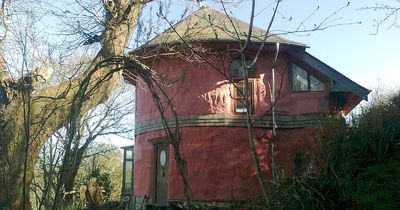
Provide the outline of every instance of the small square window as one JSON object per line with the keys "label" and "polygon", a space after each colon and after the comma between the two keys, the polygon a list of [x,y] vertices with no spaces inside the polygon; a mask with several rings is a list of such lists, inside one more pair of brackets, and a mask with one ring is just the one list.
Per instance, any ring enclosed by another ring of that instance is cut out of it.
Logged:
{"label": "small square window", "polygon": [[133,159],[133,152],[130,148],[129,150],[126,150],[126,159]]}
{"label": "small square window", "polygon": [[234,93],[235,97],[235,112],[238,113],[243,113],[247,112],[246,100],[249,100],[251,108],[253,105],[253,82],[251,81],[249,81],[249,85],[248,90],[249,88],[249,93],[246,93],[245,88],[245,83],[244,81],[240,81],[240,82],[235,83],[235,89]]}
{"label": "small square window", "polygon": [[324,91],[324,83],[319,80],[313,76],[312,76],[306,71],[302,68],[294,64],[292,66],[292,91],[295,92],[311,92]]}
{"label": "small square window", "polygon": [[[237,59],[237,60],[232,61],[231,66],[230,64],[229,74],[231,79],[244,79],[244,70],[241,59]],[[255,78],[256,76],[256,70],[255,65],[252,65],[251,68],[248,69],[248,78]],[[246,60],[246,65],[249,65],[253,62],[250,60]]]}

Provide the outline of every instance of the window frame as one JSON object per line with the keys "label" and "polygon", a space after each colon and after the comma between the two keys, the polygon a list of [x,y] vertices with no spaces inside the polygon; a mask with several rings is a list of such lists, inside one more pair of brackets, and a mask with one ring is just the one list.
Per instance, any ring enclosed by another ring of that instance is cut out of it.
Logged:
{"label": "window frame", "polygon": [[[233,87],[234,91],[233,90],[234,101],[233,105],[234,113],[239,114],[244,114],[248,111],[247,110],[241,111],[243,112],[237,111],[237,107],[238,103],[242,103],[239,101],[239,97],[240,98],[244,99],[245,96],[239,96],[239,94],[237,90],[238,89],[238,85],[236,84],[243,83],[243,88],[245,84],[245,81],[243,80],[237,80],[239,81],[234,81]],[[250,77],[248,81],[250,85],[249,89],[250,91],[250,99],[251,113],[254,113],[254,89],[255,79],[250,79]]]}
{"label": "window frame", "polygon": [[[123,151],[123,165],[122,184],[122,190],[121,188],[122,194],[132,194],[134,190],[133,188],[134,186],[134,146],[133,146],[122,147]],[[126,183],[127,161],[130,161],[131,163],[131,169],[132,167],[131,176],[130,189],[129,191],[126,187]],[[127,158],[127,152],[130,151],[132,152],[132,156],[131,158]]]}
{"label": "window frame", "polygon": [[[322,92],[326,91],[326,89],[324,81],[310,73],[308,70],[300,65],[293,63],[290,66],[290,87],[292,93],[303,93],[318,92]],[[307,75],[307,90],[295,90],[294,85],[294,77],[293,79],[294,73],[294,66],[296,66],[300,69],[304,71]],[[311,77],[312,77],[322,83],[323,89],[321,90],[311,90]]]}

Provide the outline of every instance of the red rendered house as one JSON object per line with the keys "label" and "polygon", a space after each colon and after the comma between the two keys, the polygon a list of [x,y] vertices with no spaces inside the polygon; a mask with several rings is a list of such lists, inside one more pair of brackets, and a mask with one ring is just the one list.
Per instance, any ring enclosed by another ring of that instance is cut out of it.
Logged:
{"label": "red rendered house", "polygon": [[[209,8],[203,8],[165,32],[159,35],[133,53],[141,57],[144,62],[162,76],[164,80],[171,83],[167,90],[175,105],[182,133],[181,154],[187,165],[188,180],[194,201],[211,202],[225,202],[254,198],[260,195],[260,190],[249,148],[248,133],[245,112],[247,108],[241,103],[243,88],[243,79],[238,52],[239,44],[244,42],[249,24],[233,18],[230,20],[222,13]],[[321,116],[329,114],[348,114],[362,99],[367,100],[369,91],[351,80],[308,53],[305,45],[272,35],[264,40],[262,29],[254,28],[246,58],[250,61],[257,57],[255,65],[248,72],[250,80],[250,98],[253,117],[262,116],[255,124],[254,132],[257,150],[261,163],[262,171],[269,178],[271,168],[270,141],[272,133],[271,103],[272,63],[278,51],[277,63],[275,67],[275,93],[277,100],[275,107],[276,123],[276,154],[279,171],[284,170],[292,173],[295,169],[293,158],[297,152],[307,151],[311,157],[317,146],[312,137]],[[149,91],[137,83],[136,94],[136,112],[134,164],[134,196],[147,196],[149,203],[162,206],[174,201],[184,200],[183,188],[173,156],[173,149],[168,145],[160,118]],[[264,45],[258,56],[257,51]]]}

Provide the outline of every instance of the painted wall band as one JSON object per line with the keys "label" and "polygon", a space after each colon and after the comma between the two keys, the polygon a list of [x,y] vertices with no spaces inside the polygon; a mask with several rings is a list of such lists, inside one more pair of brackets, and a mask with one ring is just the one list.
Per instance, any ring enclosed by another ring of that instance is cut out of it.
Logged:
{"label": "painted wall band", "polygon": [[[246,120],[245,116],[232,116],[224,114],[211,114],[209,115],[184,115],[178,116],[179,123],[180,127],[243,127],[247,127]],[[314,126],[321,122],[321,115],[302,115],[298,116],[276,116],[277,128],[300,128]],[[141,134],[147,132],[159,130],[164,129],[160,118],[156,120],[153,120],[136,123],[135,130],[135,135]],[[272,128],[272,120],[270,116],[266,116],[260,120],[255,123],[254,127],[261,128]],[[168,125],[172,127],[175,125],[174,119],[168,117]]]}

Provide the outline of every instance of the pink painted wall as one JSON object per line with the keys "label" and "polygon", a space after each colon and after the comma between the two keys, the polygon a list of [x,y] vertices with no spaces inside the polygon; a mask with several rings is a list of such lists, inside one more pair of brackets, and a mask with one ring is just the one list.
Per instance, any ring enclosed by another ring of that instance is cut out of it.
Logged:
{"label": "pink painted wall", "polygon": [[[187,161],[188,177],[189,184],[193,194],[193,199],[207,201],[216,201],[239,200],[253,197],[260,195],[258,182],[251,158],[250,154],[246,128],[228,127],[201,127],[197,128],[183,128],[183,138],[181,150],[183,158]],[[135,143],[135,195],[147,195],[152,197],[153,193],[153,146],[146,140],[164,136],[162,132],[150,132],[138,136]],[[309,150],[316,147],[311,137],[314,129],[285,129],[278,131],[276,142],[277,158],[279,168],[289,171],[293,170],[293,157],[296,151]],[[255,129],[257,150],[260,158],[263,172],[270,178],[270,170],[269,147],[270,131],[263,129]],[[169,199],[174,200],[184,200],[182,183],[173,158],[172,148],[170,152],[169,179]]]}
{"label": "pink painted wall", "polygon": [[[189,183],[195,200],[226,200],[251,198],[260,194],[258,183],[250,156],[247,132],[247,128],[233,127],[182,127],[183,137],[181,148],[183,157],[187,162]],[[167,90],[173,98],[178,115],[228,114],[232,115],[241,115],[234,112],[234,100],[230,96],[230,91],[234,88],[222,75],[205,63],[188,63],[180,59],[163,57],[148,64],[160,74],[167,73],[167,78],[173,80],[177,78],[186,67],[188,69],[187,74],[182,83],[177,83]],[[325,92],[301,93],[292,93],[289,85],[290,71],[284,69],[289,58],[282,54],[278,63],[276,79],[278,85],[283,79],[276,110],[282,115],[298,115],[329,112],[329,94]],[[165,136],[164,131],[153,131],[137,135],[135,143],[135,174],[134,181],[135,185],[134,194],[153,196],[153,145],[148,140]],[[298,150],[306,148],[310,151],[315,147],[311,140],[313,128],[304,128],[302,129],[279,129],[277,137],[278,165],[290,171],[293,171],[293,155]],[[254,87],[254,104],[255,116],[263,113],[271,107],[268,83],[270,79],[271,63],[267,53],[263,53],[256,63],[257,75]],[[158,119],[159,115],[147,90],[143,89],[139,83],[136,90],[136,105],[137,109],[136,118],[137,123],[150,120]],[[265,129],[257,128],[256,133],[258,148],[264,174],[270,174],[269,167],[270,162],[268,158],[270,131]],[[170,151],[169,192],[169,199],[174,200],[183,199],[182,185],[175,164],[172,151]],[[219,62],[213,58],[209,58],[209,61],[227,71],[229,67],[229,62],[223,63]],[[326,79],[321,76],[320,80]]]}
{"label": "pink painted wall", "polygon": [[[187,67],[188,71],[187,74],[181,85],[175,85],[169,88],[169,92],[173,97],[178,114],[184,115],[195,114],[214,114],[227,113],[235,116],[233,106],[234,100],[229,96],[230,90],[233,90],[233,85],[228,82],[221,74],[205,63],[187,63],[186,61],[170,58],[164,58],[161,60],[157,60],[152,63],[151,67],[161,73],[167,73],[170,80],[175,80]],[[293,115],[328,112],[329,102],[329,94],[325,92],[297,93],[291,93],[289,79],[290,70],[283,70],[288,58],[282,56],[279,63],[281,65],[277,68],[277,72],[284,73],[282,87],[280,93],[280,97],[277,104],[277,110],[289,115]],[[254,90],[255,102],[255,116],[264,112],[271,106],[268,82],[272,80],[270,74],[272,64],[266,56],[261,55],[256,64],[257,72],[258,76],[255,80]],[[152,101],[149,91],[144,90],[139,84],[136,92],[137,102],[137,112],[136,121],[139,122],[159,118],[158,113]],[[229,68],[229,62],[222,65],[215,62],[218,67],[225,69]],[[282,76],[276,72],[276,81],[278,85],[282,79]]]}

